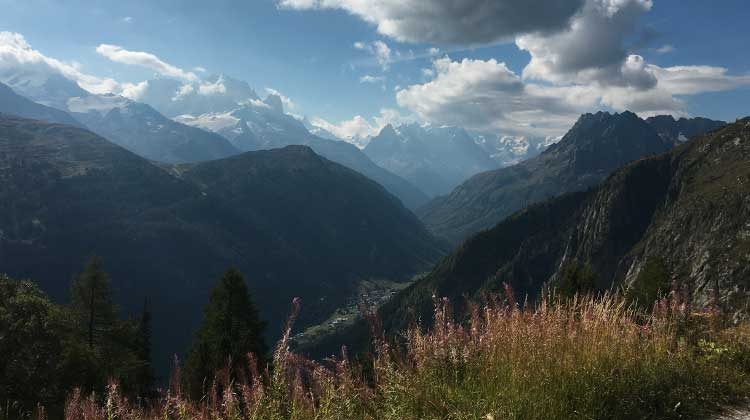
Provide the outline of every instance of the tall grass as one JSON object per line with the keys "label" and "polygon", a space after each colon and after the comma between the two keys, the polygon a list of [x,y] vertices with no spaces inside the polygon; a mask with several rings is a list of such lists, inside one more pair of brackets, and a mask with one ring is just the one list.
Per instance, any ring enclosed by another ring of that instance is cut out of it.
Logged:
{"label": "tall grass", "polygon": [[436,300],[433,328],[426,332],[414,326],[403,334],[403,344],[394,344],[376,332],[374,357],[362,365],[349,362],[345,349],[339,359],[325,362],[313,362],[288,351],[289,333],[298,305],[274,353],[272,370],[257,372],[239,383],[230,383],[228,372],[217,372],[212,389],[201,401],[188,401],[181,393],[178,379],[173,380],[169,392],[151,404],[123,399],[114,384],[102,398],[72,393],[64,412],[68,420],[110,419],[326,419],[569,419],[702,418],[719,409],[743,402],[750,393],[750,329],[746,326],[723,327],[720,314],[715,311],[694,311],[675,294],[655,305],[654,313],[646,314],[630,309],[620,297],[577,297],[571,300],[546,299],[533,307],[517,307],[510,293],[508,299],[496,298],[470,308],[469,320],[457,324],[450,313],[449,301]]}

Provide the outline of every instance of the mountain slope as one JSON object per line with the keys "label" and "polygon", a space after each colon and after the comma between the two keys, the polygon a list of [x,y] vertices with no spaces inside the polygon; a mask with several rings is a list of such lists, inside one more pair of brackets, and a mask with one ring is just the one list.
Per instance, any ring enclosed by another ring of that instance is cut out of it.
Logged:
{"label": "mountain slope", "polygon": [[653,126],[659,135],[663,138],[676,144],[682,143],[692,138],[721,128],[727,124],[726,122],[707,119],[698,117],[689,119],[683,118],[676,120],[670,115],[661,115],[647,118],[646,122]]}
{"label": "mountain slope", "polygon": [[626,163],[642,157],[667,151],[672,144],[661,139],[652,127],[632,113],[611,114],[601,112],[583,115],[561,141],[551,146],[540,155],[516,165],[476,175],[462,184],[446,196],[436,198],[416,212],[430,230],[454,243],[458,243],[468,235],[493,226],[507,216],[529,205],[567,192],[584,190],[598,183],[614,170]]}
{"label": "mountain slope", "polygon": [[[230,207],[237,210],[237,217],[252,225],[264,227],[269,232],[278,232],[278,225],[286,228],[285,240],[293,244],[300,257],[333,273],[350,270],[353,277],[381,276],[389,278],[398,278],[418,267],[427,268],[442,251],[434,245],[434,241],[412,213],[377,183],[350,169],[319,156],[311,148],[303,146],[289,146],[284,148],[243,154],[231,158],[194,165],[183,171],[183,178],[197,184],[212,197],[217,197]],[[319,195],[326,190],[324,197]]]}
{"label": "mountain slope", "polygon": [[84,98],[73,98],[69,104],[69,109],[76,111],[73,115],[87,126],[90,130],[135,153],[150,160],[171,163],[203,161],[223,158],[240,153],[226,139],[213,133],[176,122],[165,117],[149,106],[119,97],[104,95],[96,96],[92,95]]}
{"label": "mountain slope", "polygon": [[270,325],[271,335],[279,331],[293,296],[301,296],[306,303],[303,324],[325,318],[348,298],[360,280],[372,277],[404,280],[427,268],[443,251],[412,214],[375,183],[350,170],[326,160],[303,147],[244,154],[228,159],[200,164],[159,167],[90,132],[67,126],[8,117],[0,118],[0,270],[15,277],[36,279],[55,299],[66,300],[70,280],[91,253],[100,255],[112,277],[117,296],[126,311],[137,310],[147,296],[153,301],[157,363],[166,368],[170,355],[185,348],[215,279],[230,265],[244,271]]}
{"label": "mountain slope", "polygon": [[364,151],[367,156],[380,166],[406,179],[431,196],[445,194],[460,183],[476,173],[497,168],[496,164],[465,130],[454,127],[422,127],[416,124],[409,124],[394,128],[391,124],[384,127],[378,135],[370,140]]}
{"label": "mountain slope", "polygon": [[41,120],[56,123],[67,124],[80,127],[80,123],[66,112],[37,103],[17,94],[7,85],[0,83],[0,113],[15,115],[25,118]]}
{"label": "mountain slope", "polygon": [[715,295],[728,311],[746,308],[750,301],[750,146],[750,117],[661,155],[637,161],[616,172],[599,187],[587,192],[569,194],[528,208],[506,219],[492,229],[473,236],[435,267],[432,273],[411,286],[382,308],[381,313],[387,327],[398,329],[416,317],[429,320],[433,295],[446,296],[460,304],[462,296],[478,297],[481,291],[500,291],[504,282],[511,284],[519,297],[536,298],[545,284],[556,284],[566,266],[590,264],[596,276],[596,287],[601,290],[633,282],[648,261],[662,261],[669,279],[673,279],[692,292],[695,302],[706,305]]}
{"label": "mountain slope", "polygon": [[294,145],[307,145],[320,155],[350,168],[366,176],[382,185],[391,193],[398,197],[408,208],[413,209],[425,204],[429,199],[426,194],[402,178],[375,164],[357,147],[342,141],[324,139],[311,134],[305,127],[303,123],[279,109],[280,102],[275,107],[265,104],[252,103],[226,113],[203,115],[197,117],[183,116],[177,119],[190,125],[213,131],[222,135],[241,151],[251,151],[264,150]]}

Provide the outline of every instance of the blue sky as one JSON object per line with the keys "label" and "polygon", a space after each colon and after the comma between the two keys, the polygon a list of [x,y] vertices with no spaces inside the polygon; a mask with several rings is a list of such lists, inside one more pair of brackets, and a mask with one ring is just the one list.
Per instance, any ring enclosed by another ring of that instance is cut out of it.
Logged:
{"label": "blue sky", "polygon": [[[527,27],[481,10],[481,0],[464,0],[467,16],[440,12],[446,0],[421,0],[420,6],[433,2],[434,16],[424,16],[425,28],[447,28],[424,36],[420,31],[421,16],[405,16],[403,25],[389,30],[386,24],[404,11],[393,5],[417,0],[359,2],[355,0],[300,0],[190,1],[168,0],[94,1],[0,0],[0,30],[21,34],[34,50],[66,62],[78,62],[83,73],[134,83],[155,77],[154,69],[113,61],[95,50],[101,44],[114,44],[126,50],[151,53],[170,65],[200,75],[195,67],[245,80],[260,93],[268,86],[290,97],[296,105],[292,112],[318,118],[345,134],[363,128],[341,124],[359,114],[372,130],[392,119],[464,125],[475,130],[516,134],[553,135],[582,111],[634,109],[643,115],[667,111],[679,115],[698,115],[729,120],[749,114],[750,57],[746,43],[750,38],[749,13],[746,1],[657,0],[558,0],[560,15],[528,16],[536,11],[521,11]],[[598,25],[589,3],[600,3],[619,8],[621,19],[575,36],[575,47],[559,36],[580,18],[579,25]],[[611,51],[615,45],[625,52],[596,68],[586,64],[585,49]],[[452,20],[477,20],[477,34],[470,34],[474,26],[452,28]],[[661,75],[679,67],[684,72],[674,82],[664,82]],[[580,66],[571,59],[564,67],[546,59],[582,56]],[[534,54],[540,59],[528,78],[524,71]],[[377,58],[378,45],[388,46],[390,56]],[[384,108],[392,110],[390,117],[374,120]],[[635,75],[623,70],[625,63],[633,63]],[[518,37],[528,36],[525,49],[520,48]],[[519,0],[497,0],[517,8]],[[589,48],[589,44],[611,38],[611,42]],[[527,36],[529,29],[546,33]],[[699,73],[711,65],[710,75]],[[627,61],[634,54],[642,59]]]}

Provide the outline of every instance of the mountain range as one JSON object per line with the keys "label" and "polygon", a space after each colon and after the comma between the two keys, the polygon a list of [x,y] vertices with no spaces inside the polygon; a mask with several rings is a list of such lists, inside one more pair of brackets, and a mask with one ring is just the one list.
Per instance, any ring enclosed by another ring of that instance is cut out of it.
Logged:
{"label": "mountain range", "polygon": [[404,178],[431,196],[444,194],[474,174],[497,168],[497,164],[475,141],[473,137],[463,129],[455,127],[425,127],[418,124],[407,124],[397,127],[388,125],[382,129],[378,135],[371,139],[364,149],[365,154],[378,165]]}
{"label": "mountain range", "polygon": [[511,285],[521,300],[526,296],[534,300],[545,286],[558,284],[566,266],[589,264],[596,275],[595,288],[602,290],[633,283],[649,261],[658,261],[664,265],[668,282],[673,279],[692,294],[697,305],[705,305],[716,299],[729,312],[743,309],[749,298],[750,281],[750,146],[750,118],[746,118],[660,155],[636,161],[615,172],[601,185],[586,192],[571,193],[530,207],[509,217],[493,228],[473,236],[435,267],[431,274],[420,280],[390,302],[381,311],[386,324],[394,328],[402,327],[414,315],[428,320],[432,304],[432,296],[446,296],[458,302],[464,296],[478,297],[481,291],[501,291],[504,283]]}
{"label": "mountain range", "polygon": [[[83,90],[74,82],[61,76],[51,76],[43,81],[26,78],[21,75],[10,77],[6,73],[4,81],[15,82],[14,87],[34,101],[22,97],[4,84],[0,90],[0,104],[7,104],[8,113],[20,116],[83,126],[143,157],[159,162],[176,163],[212,160],[235,155],[243,151],[269,149],[295,144],[304,144],[314,148],[320,153],[371,178],[385,187],[411,209],[428,202],[429,197],[408,182],[371,162],[359,149],[347,143],[322,139],[311,134],[302,123],[284,112],[280,97],[274,94],[269,95],[264,103],[246,83],[223,76],[213,76],[180,97],[181,83],[171,79],[157,79],[149,81],[142,97],[172,114],[191,111],[230,110],[222,113],[211,112],[194,117],[183,113],[170,119],[150,105],[115,95],[96,95]],[[219,92],[200,93],[201,86],[205,86],[222,86]],[[26,106],[17,105],[19,99],[26,99]]]}
{"label": "mountain range", "polygon": [[[560,141],[552,145],[539,155],[515,165],[478,174],[464,182],[447,195],[438,197],[416,211],[418,215],[433,233],[457,244],[470,235],[493,226],[511,214],[527,206],[568,192],[583,191],[599,183],[613,171],[627,163],[646,156],[664,153],[676,144],[667,134],[679,129],[667,125],[662,130],[663,136],[648,122],[629,112],[614,114],[600,113],[583,115]],[[705,129],[721,126],[723,122],[714,122]]]}
{"label": "mountain range", "polygon": [[[543,291],[563,287],[561,283],[571,268],[588,267],[593,276],[593,289],[600,292],[635,286],[648,265],[655,264],[663,271],[664,289],[675,287],[689,295],[698,307],[717,304],[729,315],[742,316],[750,300],[750,127],[749,117],[679,145],[665,153],[636,160],[615,171],[600,184],[585,191],[572,192],[531,205],[509,216],[493,227],[470,236],[436,265],[430,273],[420,278],[379,308],[378,316],[387,334],[397,333],[415,321],[426,327],[432,320],[435,298],[447,298],[459,313],[465,309],[466,299],[477,301],[488,293],[506,294],[506,285],[510,286],[518,302],[534,303]],[[355,350],[363,348],[370,340],[369,327],[361,320],[348,327],[336,331],[299,350],[318,356],[329,356],[344,344]],[[597,117],[584,115],[584,120]]]}
{"label": "mountain range", "polygon": [[401,203],[378,184],[352,170],[321,157],[305,146],[292,146],[270,151],[250,152],[211,162],[175,165],[152,163],[86,130],[66,125],[2,116],[0,125],[0,268],[17,278],[32,278],[57,300],[67,300],[69,282],[92,253],[100,256],[111,276],[118,300],[128,312],[136,311],[147,297],[154,301],[155,358],[163,369],[174,352],[184,350],[200,317],[200,308],[221,271],[234,265],[246,274],[273,333],[279,332],[292,298],[299,295],[306,303],[303,324],[325,318],[354,292],[359,281],[371,278],[407,280],[414,274],[428,269],[445,250]]}

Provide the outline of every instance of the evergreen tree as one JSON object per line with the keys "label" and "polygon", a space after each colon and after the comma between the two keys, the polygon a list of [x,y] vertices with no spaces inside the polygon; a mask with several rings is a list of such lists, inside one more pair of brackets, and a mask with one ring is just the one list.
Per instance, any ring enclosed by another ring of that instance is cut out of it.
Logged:
{"label": "evergreen tree", "polygon": [[596,277],[593,269],[589,263],[581,264],[574,262],[570,262],[563,268],[557,289],[557,294],[561,296],[570,298],[577,294],[582,294],[593,293],[596,288]]}
{"label": "evergreen tree", "polygon": [[256,307],[249,293],[243,276],[237,269],[228,269],[213,290],[204,312],[204,321],[197,334],[187,358],[185,382],[191,395],[195,398],[200,398],[204,391],[204,384],[209,384],[217,371],[227,366],[228,361],[231,361],[231,373],[233,377],[247,374],[247,354],[252,353],[261,361],[267,350],[263,338],[265,323],[261,321]]}
{"label": "evergreen tree", "polygon": [[117,319],[116,310],[112,300],[109,277],[103,270],[100,258],[93,256],[81,273],[74,281],[71,288],[71,305],[78,324],[85,335],[86,342],[90,350],[100,350],[112,330]]}
{"label": "evergreen tree", "polygon": [[153,374],[151,356],[151,339],[152,331],[151,320],[152,318],[149,299],[145,299],[141,315],[138,321],[138,326],[136,331],[135,346],[137,357],[139,361],[139,367],[137,373],[136,381],[138,389],[138,394],[142,396],[148,395],[152,389],[154,379]]}
{"label": "evergreen tree", "polygon": [[671,285],[670,276],[662,259],[657,258],[647,260],[636,278],[627,288],[625,292],[625,296],[628,302],[632,303],[643,309],[650,309],[657,300],[669,293]]}

